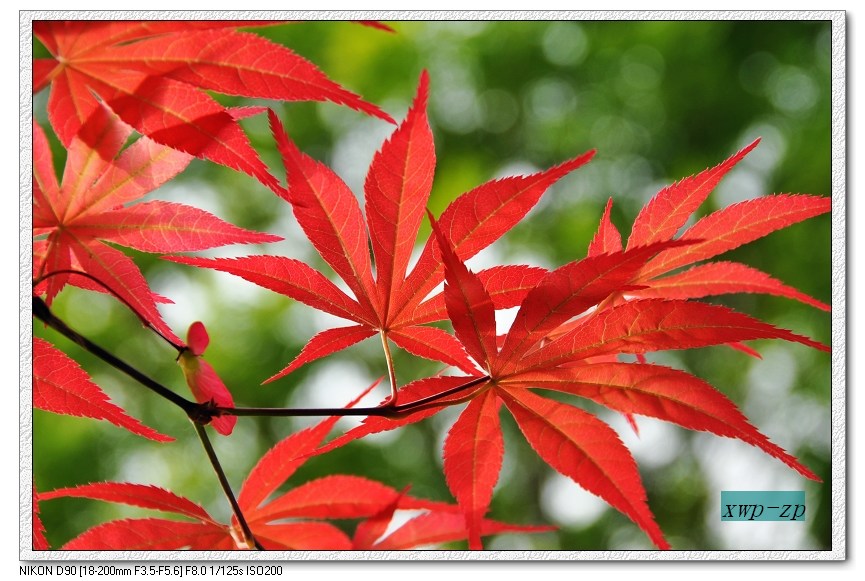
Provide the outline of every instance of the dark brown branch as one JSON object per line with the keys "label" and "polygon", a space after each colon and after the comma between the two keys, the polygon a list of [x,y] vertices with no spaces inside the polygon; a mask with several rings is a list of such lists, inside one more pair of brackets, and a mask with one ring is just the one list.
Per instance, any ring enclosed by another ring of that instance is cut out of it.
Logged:
{"label": "dark brown branch", "polygon": [[183,345],[179,345],[175,343],[155,327],[124,298],[116,292],[108,285],[96,277],[86,272],[70,269],[64,269],[47,273],[33,281],[34,288],[41,282],[53,276],[64,274],[69,274],[82,276],[91,280],[105,289],[109,293],[122,303],[141,321],[144,326],[152,331],[173,347],[180,352],[187,348]]}
{"label": "dark brown branch", "polygon": [[240,526],[244,536],[244,540],[249,548],[254,548],[260,550],[264,550],[253,534],[232,491],[229,483],[203,425],[192,420],[193,425],[219,481],[223,491],[227,498],[231,507],[232,511]]}
{"label": "dark brown branch", "polygon": [[170,401],[182,409],[192,420],[199,421],[211,418],[213,414],[207,411],[205,406],[186,399],[144,374],[72,329],[67,324],[52,313],[45,302],[40,297],[33,295],[33,315],[51,328],[57,331],[100,359],[127,375],[157,394]]}
{"label": "dark brown branch", "polygon": [[215,408],[217,415],[251,416],[264,417],[303,417],[336,416],[340,417],[357,416],[398,417],[430,407],[455,405],[464,401],[464,399],[453,401],[440,401],[446,397],[481,384],[489,380],[489,376],[481,376],[451,389],[414,401],[399,405],[391,405],[387,403],[381,406],[360,408],[247,408],[240,407],[232,408],[219,407]]}

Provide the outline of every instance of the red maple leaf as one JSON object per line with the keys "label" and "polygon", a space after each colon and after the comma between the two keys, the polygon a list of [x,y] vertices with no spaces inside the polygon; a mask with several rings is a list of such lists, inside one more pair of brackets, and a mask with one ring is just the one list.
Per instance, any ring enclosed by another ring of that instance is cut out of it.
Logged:
{"label": "red maple leaf", "polygon": [[32,31],[54,57],[34,60],[34,93],[51,84],[48,111],[50,121],[62,143],[68,147],[83,125],[103,102],[127,123],[156,142],[246,173],[278,192],[281,188],[250,143],[234,116],[206,92],[211,90],[222,94],[287,101],[309,100],[337,102],[389,121],[390,116],[327,78],[317,67],[286,48],[252,33],[233,30],[239,26],[276,24],[265,22],[214,21],[34,21]]}
{"label": "red maple leaf", "polygon": [[[353,297],[339,289],[325,275],[296,260],[277,256],[253,256],[229,259],[217,258],[165,257],[176,262],[228,272],[355,324],[327,330],[316,335],[290,364],[267,381],[278,379],[307,363],[379,334],[387,351],[389,341],[415,355],[444,362],[470,373],[476,368],[455,338],[441,329],[424,324],[447,318],[442,293],[427,297],[443,279],[443,270],[430,239],[411,272],[407,271],[431,189],[435,164],[434,142],[427,118],[428,77],[422,74],[416,98],[405,119],[374,157],[365,182],[365,217],[353,193],[333,171],[299,151],[287,137],[278,118],[271,112],[272,127],[287,170],[288,189],[284,196],[292,205],[296,218],[316,250],[350,288]],[[553,183],[589,161],[595,152],[590,152],[537,174],[493,180],[458,197],[438,219],[461,258],[468,259],[503,235],[521,220]],[[521,266],[496,267],[478,274],[499,308],[514,307],[543,274],[543,269]],[[368,248],[372,248],[375,272]]]}
{"label": "red maple leaf", "polygon": [[[444,469],[447,483],[464,512],[471,548],[482,549],[479,531],[501,469],[504,449],[499,416],[503,404],[533,448],[544,461],[633,520],[659,548],[670,548],[650,511],[635,461],[614,430],[593,415],[577,407],[534,394],[533,389],[553,390],[591,400],[630,417],[635,414],[655,417],[691,429],[739,439],[757,447],[811,479],[820,478],[757,430],[728,398],[707,383],[684,372],[658,365],[617,362],[617,355],[672,349],[687,349],[755,339],[784,339],[828,351],[822,344],[723,307],[681,300],[639,299],[608,304],[610,297],[638,291],[639,274],[660,254],[686,250],[695,241],[653,241],[621,251],[598,253],[549,272],[525,296],[508,334],[502,339],[496,337],[495,304],[480,278],[468,270],[452,248],[440,226],[432,222],[446,271],[445,304],[457,337],[482,370],[467,376],[429,378],[408,385],[401,390],[400,405],[426,401],[425,409],[395,420],[375,417],[319,449],[320,454],[371,433],[389,430],[425,419],[444,406],[470,401],[448,433],[444,448]],[[551,333],[566,326],[552,341]]]}
{"label": "red maple leaf", "polygon": [[[261,243],[282,240],[277,236],[249,231],[229,224],[204,211],[185,205],[161,201],[151,201],[129,205],[185,169],[191,159],[188,155],[143,137],[123,149],[132,129],[100,104],[70,142],[62,182],[58,184],[48,141],[40,126],[34,122],[33,211],[35,294],[45,293],[48,305],[66,283],[104,291],[103,285],[161,333],[178,344],[183,344],[163,321],[156,306],[156,300],[166,301],[153,295],[140,271],[131,259],[105,243],[110,242],[147,252],[191,251],[238,243]],[[69,271],[83,272],[91,278],[75,275]]]}
{"label": "red maple leaf", "polygon": [[119,407],[111,403],[107,395],[93,382],[85,371],[73,360],[64,353],[43,339],[34,336],[33,341],[33,408],[59,414],[106,420],[115,425],[126,429],[136,434],[161,442],[173,441],[173,438],[159,433],[129,416]]}
{"label": "red maple leaf", "polygon": [[[336,423],[338,417],[330,417],[279,442],[261,458],[245,480],[238,496],[238,503],[259,547],[270,550],[385,550],[404,549],[466,539],[466,530],[457,505],[419,499],[364,477],[335,474],[307,482],[280,494],[278,490],[311,456]],[[122,519],[101,524],[87,530],[64,545],[62,550],[173,550],[187,548],[195,550],[231,550],[256,548],[235,520],[229,525],[218,522],[200,505],[164,489],[143,484],[104,482],[40,493],[40,501],[66,497],[89,498],[167,512],[188,519],[182,521],[157,518]],[[496,534],[504,532],[543,532],[552,527],[511,525],[485,519],[481,524],[483,534]],[[410,510],[419,513],[385,536],[396,510]],[[352,538],[328,520],[361,519]]]}
{"label": "red maple leaf", "polygon": [[[680,272],[670,273],[685,266],[709,259],[798,222],[831,211],[831,198],[820,196],[778,194],[743,201],[708,214],[684,231],[677,239],[694,243],[662,252],[647,264],[633,282],[644,287],[627,294],[632,297],[689,299],[729,293],[762,293],[794,299],[826,311],[830,310],[829,305],[813,298],[752,267],[729,261],[708,262]],[[720,164],[664,188],[647,203],[636,218],[626,248],[673,239],[724,176],[759,143],[759,138]],[[620,234],[609,218],[612,204],[610,199],[589,249],[589,255],[620,250],[622,246]]]}
{"label": "red maple leaf", "polygon": [[40,498],[34,481],[32,484],[32,538],[33,550],[50,550],[50,545],[45,536],[45,528],[39,516],[39,505],[38,505]]}

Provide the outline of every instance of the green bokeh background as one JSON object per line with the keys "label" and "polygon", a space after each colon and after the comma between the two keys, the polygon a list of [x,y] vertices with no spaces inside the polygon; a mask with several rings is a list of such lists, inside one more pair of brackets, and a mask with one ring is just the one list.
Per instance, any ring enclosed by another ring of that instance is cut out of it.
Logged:
{"label": "green bokeh background", "polygon": [[[402,120],[423,69],[431,75],[430,118],[436,142],[437,170],[429,207],[437,216],[454,197],[492,178],[546,168],[594,148],[596,159],[554,186],[528,218],[470,264],[477,269],[497,263],[531,263],[551,268],[584,256],[608,197],[614,197],[612,219],[625,238],[640,207],[663,186],[716,164],[759,136],[763,143],[732,171],[699,212],[703,214],[742,200],[771,193],[831,194],[831,23],[827,21],[672,21],[426,22],[389,22],[395,33],[342,22],[308,22],[253,29],[313,61],[332,78]],[[652,355],[649,359],[686,370],[712,383],[736,402],[757,427],[823,477],[823,484],[808,482],[777,461],[743,443],[694,433],[641,417],[639,438],[615,415],[593,409],[613,424],[634,452],[658,522],[675,549],[831,549],[830,356],[800,346],[756,341],[762,361],[724,347]],[[228,275],[171,264],[149,255],[134,254],[155,291],[176,301],[161,310],[181,337],[191,321],[204,320],[212,340],[206,356],[230,387],[239,406],[341,406],[387,369],[374,339],[309,366],[274,384],[259,384],[288,364],[311,336],[337,322],[292,301]],[[196,501],[224,520],[230,513],[195,435],[183,414],[36,322],[34,331],[73,355],[115,401],[143,422],[177,438],[174,444],[155,444],[106,423],[34,412],[33,470],[40,491],[109,479],[156,484]],[[505,413],[505,464],[489,516],[517,524],[556,524],[558,532],[488,539],[487,548],[561,550],[652,549],[648,538],[624,516],[556,476],[529,447]],[[248,176],[196,160],[181,177],[150,196],[204,207],[234,224],[287,237],[280,244],[220,249],[200,255],[280,254],[305,260],[332,275],[301,235],[286,204]],[[362,441],[307,462],[286,487],[331,473],[362,474],[425,498],[452,501],[441,471],[441,443],[458,410],[451,410],[394,434]],[[331,165],[360,197],[369,160],[393,127],[336,104],[264,102],[278,110],[292,138],[309,154]],[[53,307],[70,325],[167,385],[187,393],[173,354],[110,298],[66,288]],[[724,256],[754,266],[824,302],[831,302],[830,217],[826,215],[798,224]],[[719,522],[719,491],[761,486],[807,491],[807,522],[733,529]],[[241,418],[231,438],[215,437],[217,450],[235,490],[261,455],[277,441],[311,421],[300,419]],[[830,343],[830,315],[785,298],[743,295],[711,299],[816,340]],[[109,519],[146,514],[126,507],[73,499],[45,501],[40,508],[53,547],[91,526]],[[256,148],[278,176],[283,175],[264,117],[243,121]],[[398,352],[395,362],[401,383],[439,371],[437,365]],[[46,127],[45,91],[33,99],[36,118]],[[258,102],[216,96],[228,105]]]}

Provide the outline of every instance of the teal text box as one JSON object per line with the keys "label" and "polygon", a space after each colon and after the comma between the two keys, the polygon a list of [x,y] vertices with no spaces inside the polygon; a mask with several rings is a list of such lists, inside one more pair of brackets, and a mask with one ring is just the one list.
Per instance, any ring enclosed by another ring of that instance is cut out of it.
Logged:
{"label": "teal text box", "polygon": [[806,508],[804,491],[721,491],[721,521],[790,521],[803,522],[805,518]]}

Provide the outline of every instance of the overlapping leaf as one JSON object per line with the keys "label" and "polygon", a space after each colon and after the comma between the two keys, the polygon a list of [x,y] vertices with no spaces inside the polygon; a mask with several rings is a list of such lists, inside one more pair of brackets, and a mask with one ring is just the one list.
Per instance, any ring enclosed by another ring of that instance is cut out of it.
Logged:
{"label": "overlapping leaf", "polygon": [[276,192],[281,189],[231,113],[211,97],[206,90],[231,95],[288,101],[311,100],[342,104],[392,122],[388,115],[327,78],[316,66],[284,47],[255,34],[233,29],[238,26],[261,25],[268,22],[218,21],[157,21],[35,21],[34,34],[52,54],[52,58],[34,60],[34,92],[51,85],[48,109],[50,122],[63,144],[69,146],[81,127],[103,103],[135,129],[159,144],[248,173]]}
{"label": "overlapping leaf", "polygon": [[[433,141],[427,117],[428,77],[422,74],[417,95],[405,119],[374,157],[365,184],[365,216],[353,193],[333,171],[299,151],[287,137],[278,118],[271,112],[272,127],[287,170],[288,187],[284,197],[291,203],[298,222],[321,256],[346,283],[354,296],[347,295],[310,267],[289,258],[262,256],[235,259],[171,258],[177,262],[230,273],[357,324],[328,330],[314,337],[294,361],[268,381],[284,376],[304,364],[377,334],[416,355],[444,362],[471,374],[477,370],[457,341],[445,331],[422,325],[445,318],[443,294],[427,298],[444,277],[435,244],[428,241],[414,269],[407,271],[432,184],[435,161]],[[590,152],[537,174],[493,180],[459,197],[445,211],[439,221],[462,259],[468,259],[516,225],[554,182],[586,163],[594,153]],[[498,305],[515,306],[544,271],[535,267],[514,266],[492,269],[480,275]],[[375,262],[375,273],[369,251],[370,245]]]}
{"label": "overlapping leaf", "polygon": [[[627,255],[651,249],[657,251],[657,258],[645,253],[632,262],[632,269],[617,280],[623,288],[603,287],[597,295],[585,291],[591,286],[582,284],[574,295],[601,308],[578,317],[588,306],[576,301],[577,308],[559,313],[570,290],[556,278],[568,266],[551,273],[527,295],[502,346],[487,368],[491,390],[501,397],[535,450],[552,466],[602,498],[637,522],[659,547],[667,546],[649,511],[633,460],[611,430],[578,408],[532,395],[526,388],[542,387],[586,397],[623,413],[654,416],[689,428],[740,439],[778,458],[808,478],[820,478],[757,431],[726,397],[696,378],[674,370],[642,364],[607,363],[609,356],[621,353],[643,353],[654,350],[692,348],[762,338],[780,338],[828,351],[827,346],[721,307],[678,300],[633,300],[617,303],[603,297],[641,292],[625,286],[647,284],[641,275],[664,256],[701,255],[691,249],[708,246],[702,237],[684,235],[681,241],[693,243],[681,247],[658,248],[678,228],[667,221],[648,229],[665,235],[638,235],[625,253],[614,251],[621,243],[609,225],[609,205],[592,245],[593,256],[573,265],[574,273],[594,274],[593,262],[616,257],[615,264],[628,264]],[[487,312],[489,299],[462,292],[476,277],[462,266],[458,258],[446,248],[447,241],[439,235],[447,276],[446,291],[457,305],[447,309],[452,318],[486,322],[464,331],[454,322],[458,337],[465,344],[478,346],[491,331],[489,317],[468,318],[465,311]],[[542,340],[555,326],[576,315],[568,330],[552,341]],[[467,517],[471,519],[476,506],[466,506]],[[763,223],[773,222],[772,215],[764,216]],[[675,209],[667,208],[668,216],[676,215]]]}
{"label": "overlapping leaf", "polygon": [[[634,282],[644,287],[629,294],[635,297],[651,297],[684,299],[731,293],[762,293],[794,299],[826,311],[830,309],[829,305],[788,286],[755,268],[732,262],[713,262],[700,265],[683,272],[668,274],[675,270],[716,256],[801,221],[831,211],[831,199],[821,196],[779,194],[743,201],[708,214],[683,232],[677,239],[694,243],[663,252],[647,264]],[[654,242],[672,240],[726,174],[759,144],[756,140],[721,164],[684,179],[662,190],[647,203],[636,218],[627,245],[628,249]],[[588,253],[613,251],[621,247],[621,236],[610,220],[610,199]]]}
{"label": "overlapping leaf", "polygon": [[39,516],[39,502],[40,498],[34,481],[32,487],[32,536],[33,550],[49,550],[50,546],[45,536],[45,528]]}
{"label": "overlapping leaf", "polygon": [[[163,321],[156,306],[156,300],[139,269],[127,256],[105,243],[110,242],[147,252],[191,251],[238,243],[260,243],[276,241],[281,237],[245,230],[227,223],[204,211],[181,204],[153,201],[129,205],[184,170],[192,157],[142,137],[126,148],[122,148],[133,130],[100,104],[70,142],[62,183],[57,182],[47,139],[40,126],[34,123],[34,206],[33,211],[34,233],[39,238],[34,245],[34,279],[46,279],[33,290],[38,294],[45,293],[49,304],[66,283],[78,284],[90,289],[109,290],[164,335],[179,344],[183,344]],[[68,274],[70,270],[86,273],[90,278]]]}
{"label": "overlapping leaf", "polygon": [[38,337],[33,337],[33,404],[34,408],[59,414],[98,419],[108,421],[131,432],[159,442],[173,441],[173,438],[159,433],[126,414],[121,408],[111,403],[107,395],[97,386],[77,363],[47,341]]}
{"label": "overlapping leaf", "polygon": [[555,390],[580,396],[625,414],[639,414],[672,422],[689,429],[706,431],[719,435],[739,439],[758,447],[787,464],[808,478],[819,480],[816,475],[754,428],[730,400],[707,383],[685,372],[654,364],[633,364],[612,362],[579,365],[563,368],[552,368],[535,372],[523,372],[516,379],[505,381],[510,384]]}

